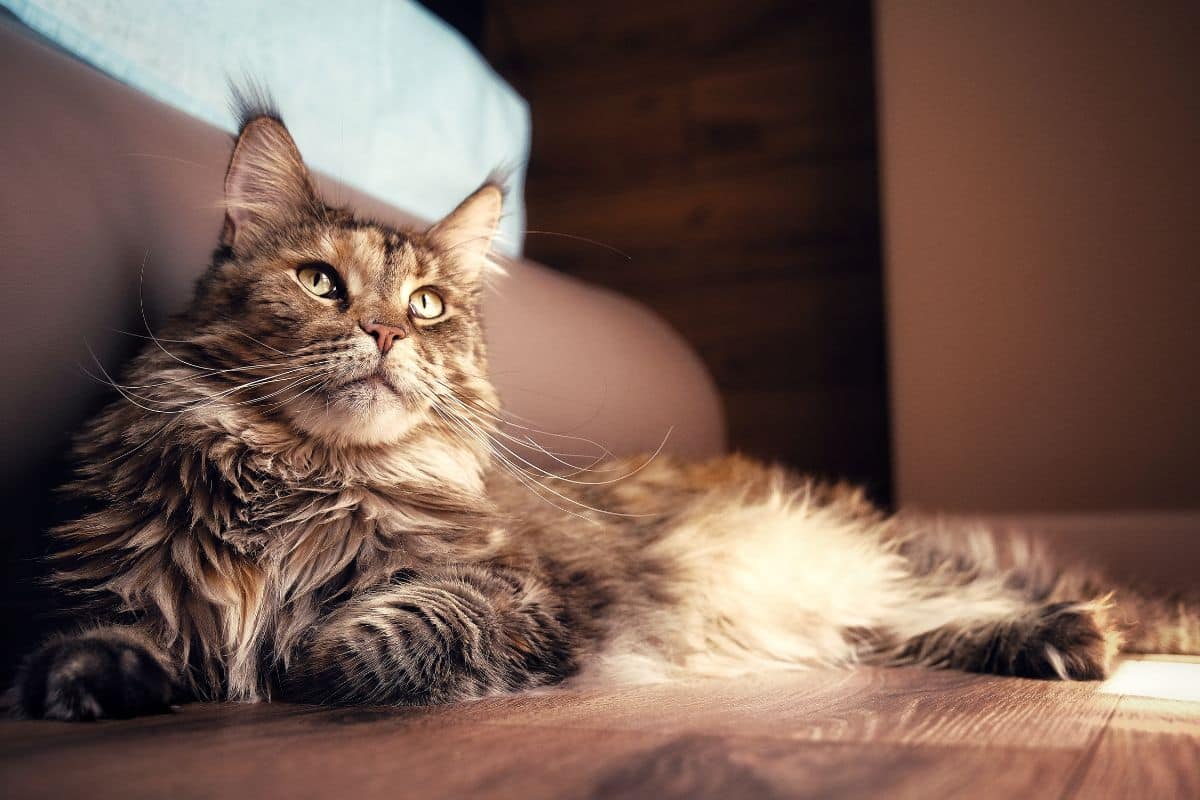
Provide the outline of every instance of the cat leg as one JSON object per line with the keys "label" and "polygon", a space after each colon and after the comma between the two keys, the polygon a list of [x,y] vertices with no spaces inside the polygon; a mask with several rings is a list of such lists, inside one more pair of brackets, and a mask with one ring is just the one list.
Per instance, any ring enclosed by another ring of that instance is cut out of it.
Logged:
{"label": "cat leg", "polygon": [[464,565],[431,574],[398,576],[392,583],[349,600],[323,620],[286,669],[282,690],[287,699],[319,703],[417,705],[452,701],[544,685],[559,681],[574,671],[576,649],[558,599],[537,581],[509,571]]}
{"label": "cat leg", "polygon": [[941,528],[909,539],[900,547],[912,570],[911,587],[916,600],[910,619],[937,619],[937,615],[921,617],[922,607],[930,606],[951,612],[927,630],[912,631],[886,653],[890,661],[1009,676],[1070,680],[1097,680],[1106,678],[1122,641],[1122,628],[1102,579],[1086,570],[1058,570],[1042,550],[1029,540],[1017,538],[1000,541],[983,529],[947,531]]}
{"label": "cat leg", "polygon": [[888,662],[898,664],[915,664],[983,673],[1019,677],[1070,680],[1101,680],[1108,675],[1121,638],[1105,606],[1094,603],[1060,602],[1031,607],[1027,610],[990,620],[970,619],[950,622],[906,640],[888,654]]}
{"label": "cat leg", "polygon": [[19,669],[10,697],[13,711],[19,716],[63,720],[92,720],[102,718],[124,718],[167,711],[176,691],[167,657],[148,635],[131,627],[110,626],[93,628],[73,635],[55,636],[29,655]]}

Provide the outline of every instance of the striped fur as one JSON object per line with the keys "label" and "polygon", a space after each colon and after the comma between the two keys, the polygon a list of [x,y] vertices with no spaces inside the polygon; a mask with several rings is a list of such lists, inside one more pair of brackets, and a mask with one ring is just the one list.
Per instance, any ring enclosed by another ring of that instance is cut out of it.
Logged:
{"label": "striped fur", "polygon": [[[1196,653],[1200,620],[1191,605],[1148,600],[1087,576],[1056,570],[1031,546],[997,544],[985,532],[953,531],[880,514],[853,488],[826,485],[739,457],[688,465],[663,456],[615,462],[573,476],[538,476],[519,469],[516,439],[499,427],[499,402],[489,381],[478,305],[501,200],[498,189],[486,185],[428,231],[400,231],[362,220],[319,201],[295,145],[276,115],[250,115],[235,148],[226,184],[229,211],[219,247],[189,309],[156,334],[115,385],[119,395],[78,437],[79,472],[69,490],[90,503],[90,512],[57,530],[56,581],[101,626],[54,638],[29,657],[16,685],[17,710],[29,716],[79,719],[153,712],[172,700],[288,698],[329,703],[436,703],[559,683],[643,681],[820,665],[915,664],[1036,677],[1089,680],[1103,676],[1119,643]],[[341,293],[317,297],[296,278],[311,263],[335,269]],[[434,320],[410,313],[407,297],[422,286],[436,289],[447,310]],[[367,323],[385,324],[400,334],[390,352],[377,347]]]}
{"label": "striped fur", "polygon": [[394,576],[388,583],[364,593],[335,609],[300,651],[286,678],[288,696],[312,701],[387,704],[427,704],[474,698],[499,692],[509,692],[559,682],[575,671],[576,645],[566,612],[557,596],[528,575],[502,568],[461,565],[419,574],[406,571]]}

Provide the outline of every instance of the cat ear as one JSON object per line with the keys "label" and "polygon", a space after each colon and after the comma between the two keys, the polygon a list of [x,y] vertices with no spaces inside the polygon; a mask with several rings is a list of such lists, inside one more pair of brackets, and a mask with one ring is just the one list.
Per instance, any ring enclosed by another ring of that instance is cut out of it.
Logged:
{"label": "cat ear", "polygon": [[445,218],[430,228],[427,235],[434,245],[445,253],[469,281],[477,280],[486,265],[488,253],[499,222],[503,203],[503,193],[499,185],[491,182],[485,184],[466,199]]}
{"label": "cat ear", "polygon": [[241,128],[225,178],[225,226],[221,241],[238,253],[247,252],[268,232],[303,220],[314,215],[318,202],[307,170],[298,149],[286,128],[278,118],[264,115],[248,119]]}

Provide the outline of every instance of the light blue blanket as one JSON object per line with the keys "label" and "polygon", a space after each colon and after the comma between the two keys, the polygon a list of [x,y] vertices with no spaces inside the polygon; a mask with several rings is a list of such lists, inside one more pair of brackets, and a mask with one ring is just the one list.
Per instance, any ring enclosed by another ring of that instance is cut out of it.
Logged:
{"label": "light blue blanket", "polygon": [[270,2],[263,0],[0,0],[24,23],[73,54],[119,80],[181,110],[231,132],[236,128],[229,106],[228,80],[249,76],[269,88],[310,165],[428,220],[439,218],[496,170],[508,170],[507,206],[496,248],[518,256],[524,231],[523,183],[530,138],[529,107],[457,33],[418,4],[404,0],[367,0]]}

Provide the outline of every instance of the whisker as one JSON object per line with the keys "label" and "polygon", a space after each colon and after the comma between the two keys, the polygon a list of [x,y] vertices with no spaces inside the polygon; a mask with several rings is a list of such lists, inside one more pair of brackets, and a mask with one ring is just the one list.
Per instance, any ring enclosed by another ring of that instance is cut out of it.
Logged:
{"label": "whisker", "polygon": [[260,369],[289,366],[288,362],[268,362],[259,364],[254,364],[224,369],[214,369],[198,374],[190,374],[173,379],[156,383],[136,385],[122,385],[127,389],[145,389],[178,384],[190,381],[199,380],[235,372],[242,372]]}
{"label": "whisker", "polygon": [[[485,409],[472,404],[474,410],[502,424],[538,435],[579,442],[593,446],[604,452],[604,457],[612,456],[612,452],[604,445],[594,440],[575,435],[555,433],[534,427],[519,424],[503,418]],[[433,380],[453,394],[454,387],[438,379]],[[454,396],[461,402],[465,402],[460,397]]]}
{"label": "whisker", "polygon": [[[595,526],[601,523],[597,521],[555,503],[540,493],[533,487],[545,488],[538,482],[524,475],[514,466],[502,458],[498,458],[504,469],[523,485],[537,498],[559,511],[570,515]],[[441,410],[435,405],[432,409],[451,426],[451,433],[455,433],[455,423],[443,414]],[[459,438],[468,442],[473,438],[478,440],[478,436],[473,436],[458,429],[457,434]]]}
{"label": "whisker", "polygon": [[[546,456],[573,471],[567,475],[571,477],[586,472],[608,472],[617,471],[618,467],[611,467],[599,468],[595,466],[605,459],[603,455],[593,457],[589,455],[551,451],[527,436],[523,439],[511,435],[497,428],[494,432],[499,435],[518,445]],[[565,460],[567,458],[591,458],[590,462],[584,466],[577,465]]]}
{"label": "whisker", "polygon": [[[109,328],[110,331],[132,337],[148,340],[152,340],[154,337],[139,333],[116,328]],[[159,341],[171,343],[176,343],[191,344],[193,340],[161,338],[160,336]]]}
{"label": "whisker", "polygon": [[147,262],[151,251],[147,250],[144,256],[139,272],[138,301],[140,314],[145,328],[151,339],[161,351],[178,362],[194,368],[203,369],[205,367],[185,361],[166,349],[154,334],[149,324],[144,302],[144,275]]}
{"label": "whisker", "polygon": [[112,376],[108,374],[91,347],[90,343],[85,340],[85,345],[108,382],[131,403],[136,406],[145,410],[155,413],[171,413],[157,410],[141,404],[129,393],[113,380]]}
{"label": "whisker", "polygon": [[317,377],[312,375],[304,375],[288,384],[282,388],[260,397],[238,402],[237,405],[251,405],[263,402],[304,383]]}
{"label": "whisker", "polygon": [[[537,484],[540,488],[573,505],[599,514],[627,518],[653,517],[658,515],[653,513],[639,514],[620,512],[598,508],[566,495],[526,474],[518,467],[508,460],[504,454],[491,447],[492,453],[500,462],[508,467],[514,476],[519,476],[522,481],[528,480]],[[454,417],[469,430],[473,431],[476,437],[482,436],[480,443],[487,446],[489,442],[494,442],[486,432],[461,417]],[[439,408],[436,404],[432,407],[438,410],[439,415],[446,419],[447,410]]]}
{"label": "whisker", "polygon": [[141,443],[124,452],[119,454],[108,460],[100,462],[99,466],[106,466],[129,456],[144,447],[164,432],[170,424],[171,419],[167,419],[163,424]]}
{"label": "whisker", "polygon": [[[277,353],[286,356],[289,355],[239,329],[235,328],[233,332],[243,336],[251,341]],[[221,318],[238,325],[239,321],[226,314],[220,314]]]}
{"label": "whisker", "polygon": [[124,154],[128,157],[137,157],[169,161],[196,167],[207,170],[211,168],[200,163],[174,156],[149,153],[133,152]]}
{"label": "whisker", "polygon": [[[127,336],[149,340],[157,339],[161,342],[196,345],[196,339],[170,339],[162,337],[151,336],[121,329],[109,329],[115,332]],[[292,355],[278,349],[252,336],[244,331],[236,328],[226,332],[242,336],[259,345],[285,357]],[[227,315],[220,315],[224,319],[234,323],[238,321]]]}
{"label": "whisker", "polygon": [[281,392],[301,385],[312,380],[312,384],[292,397],[284,399],[268,407],[272,411],[277,410],[287,404],[293,402],[309,392],[319,389],[328,382],[329,374],[318,374],[305,377],[280,391]]}
{"label": "whisker", "polygon": [[[179,403],[147,397],[135,393],[115,381],[99,360],[91,346],[84,340],[89,352],[106,379],[101,382],[113,387],[127,400],[136,406],[153,413],[166,414],[181,414],[213,405],[219,400],[241,391],[258,386],[289,380],[289,376],[332,363],[334,359],[328,359],[310,364],[306,364],[291,368],[278,373],[239,384],[221,391]],[[167,409],[153,408],[143,403],[151,403],[168,407]],[[91,377],[99,379],[84,370]]]}
{"label": "whisker", "polygon": [[[598,469],[594,466],[612,454],[606,451],[594,457],[590,454],[562,454],[551,451],[527,436],[522,439],[513,436],[497,427],[492,425],[476,413],[473,409],[454,397],[447,398],[454,402],[465,412],[473,417],[477,422],[486,423],[492,432],[528,449],[545,454],[555,461],[575,471],[574,474],[589,471],[603,472],[610,471],[616,471],[619,467]],[[591,462],[585,467],[566,461],[558,456],[564,455],[569,457],[592,458]]]}
{"label": "whisker", "polygon": [[586,237],[559,232],[536,230],[525,230],[526,235],[530,234],[551,236],[576,240],[582,242],[604,249],[621,256],[627,261],[633,262],[632,256],[613,246],[603,242]]}
{"label": "whisker", "polygon": [[[606,458],[612,455],[610,451],[602,446],[597,444],[604,451],[599,455],[594,457],[588,465],[582,466],[568,462],[557,456],[561,455],[546,448],[527,436],[522,440],[512,436],[499,428],[489,424],[488,427],[495,433],[517,444],[548,456],[553,460],[575,471],[566,477],[571,477],[587,472],[614,472],[620,470],[621,466],[615,466],[608,468],[596,468],[596,465]],[[476,414],[478,410],[473,408],[451,393],[446,399],[455,403],[464,411],[476,417],[478,421],[484,421]],[[505,449],[517,458],[530,465],[540,469],[506,447]],[[567,454],[582,458],[591,458],[591,455],[575,454]],[[560,478],[565,476],[555,474],[553,477]]]}
{"label": "whisker", "polygon": [[649,458],[639,466],[622,475],[607,480],[597,481],[580,481],[552,473],[520,456],[504,444],[492,439],[488,433],[484,432],[494,444],[524,464],[548,478],[582,486],[592,486],[607,485],[618,482],[638,473],[651,463],[661,452],[673,430],[672,427]]}
{"label": "whisker", "polygon": [[[493,413],[505,416],[505,424],[516,425],[506,418],[509,417],[520,420],[530,425],[535,424],[536,421],[518,414],[506,408],[484,403]],[[520,387],[512,387],[517,391],[557,401],[567,401],[570,399],[563,396],[540,391],[535,391]],[[575,424],[574,428],[578,429],[595,418],[602,408],[604,401],[603,396],[597,404],[591,415],[587,419]],[[486,376],[464,371],[467,376],[490,384],[492,378],[496,373]],[[556,435],[561,436],[564,434],[551,434],[547,431],[538,431],[547,435]],[[453,388],[443,382],[442,384],[453,391]],[[605,394],[607,394],[607,384],[605,384]],[[482,398],[475,398],[482,403]]]}
{"label": "whisker", "polygon": [[575,472],[565,476],[553,473],[525,459],[500,442],[495,443],[526,465],[549,478],[583,486],[597,486],[608,485],[622,481],[642,471],[660,454],[673,430],[671,427],[658,446],[643,463],[625,473],[606,480],[588,481],[574,480],[574,476],[591,472],[615,472],[622,468],[618,466],[602,469],[595,469],[591,467],[581,468],[575,467]]}

